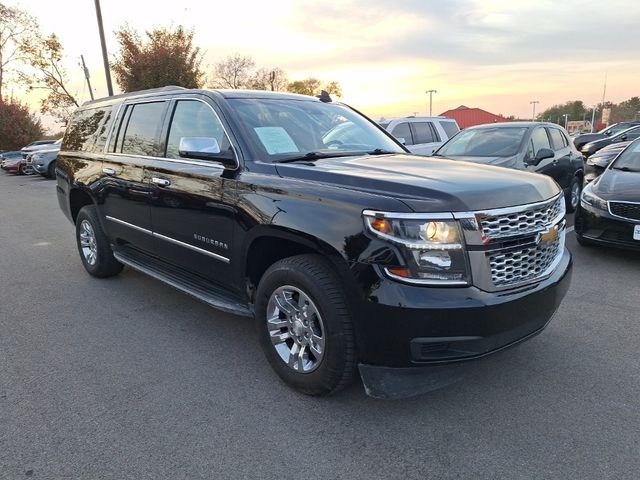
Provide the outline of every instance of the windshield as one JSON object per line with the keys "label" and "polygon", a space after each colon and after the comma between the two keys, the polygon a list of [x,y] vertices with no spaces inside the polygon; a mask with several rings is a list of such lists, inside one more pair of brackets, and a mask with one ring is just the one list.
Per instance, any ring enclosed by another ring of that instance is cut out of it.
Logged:
{"label": "windshield", "polygon": [[634,171],[640,171],[640,140],[633,143],[625,150],[619,155],[615,161],[612,166],[613,169],[626,169]]}
{"label": "windshield", "polygon": [[344,156],[374,152],[406,153],[401,147],[368,120],[345,106],[308,100],[277,99],[230,99],[229,102],[246,131],[253,146],[266,161],[280,161],[290,158],[298,158],[312,153],[318,156]]}
{"label": "windshield", "polygon": [[512,156],[517,154],[527,129],[526,127],[493,127],[461,131],[440,149],[437,153],[439,156],[506,157]]}
{"label": "windshield", "polygon": [[634,125],[631,125],[627,123],[619,123],[621,124],[616,124],[611,126],[604,129],[597,133],[602,133],[611,136],[615,135],[619,133],[632,127]]}

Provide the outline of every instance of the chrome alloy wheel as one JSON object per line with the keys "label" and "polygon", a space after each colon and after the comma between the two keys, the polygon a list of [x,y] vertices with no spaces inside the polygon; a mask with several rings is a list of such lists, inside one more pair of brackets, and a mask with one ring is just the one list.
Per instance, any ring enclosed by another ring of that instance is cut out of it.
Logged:
{"label": "chrome alloy wheel", "polygon": [[82,251],[82,253],[87,263],[92,266],[97,262],[97,244],[94,230],[90,222],[83,220],[80,226],[80,244]]}
{"label": "chrome alloy wheel", "polygon": [[310,373],[318,367],[322,360],[325,348],[325,330],[321,316],[317,308],[308,295],[298,288],[286,285],[278,288],[272,293],[267,306],[267,326],[272,344],[281,358],[290,368],[299,373]]}
{"label": "chrome alloy wheel", "polygon": [[579,183],[575,182],[572,186],[570,201],[571,205],[574,209],[577,207],[580,200],[580,196],[581,190]]}

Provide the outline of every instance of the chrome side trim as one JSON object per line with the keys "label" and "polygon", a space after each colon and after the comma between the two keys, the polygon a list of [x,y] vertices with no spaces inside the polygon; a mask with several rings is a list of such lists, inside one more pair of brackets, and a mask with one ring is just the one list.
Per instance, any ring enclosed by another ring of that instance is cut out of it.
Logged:
{"label": "chrome side trim", "polygon": [[205,255],[209,256],[225,263],[230,263],[230,259],[226,257],[217,254],[201,248],[192,245],[157,233],[153,232],[152,236],[175,244],[192,250]]}
{"label": "chrome side trim", "polygon": [[224,170],[223,166],[217,163],[207,162],[204,161],[190,160],[172,159],[164,157],[159,157],[139,155],[135,155],[123,153],[111,152],[107,152],[107,155],[120,157],[141,159],[154,160],[166,162],[172,162],[176,163],[193,165],[202,166],[213,168],[220,170]]}
{"label": "chrome side trim", "polygon": [[225,263],[230,263],[230,259],[228,258],[209,251],[184,242],[168,237],[152,231],[110,216],[106,216],[106,219],[111,221],[128,227],[146,234],[152,235],[153,237],[161,239],[192,250],[205,255],[209,256]]}
{"label": "chrome side trim", "polygon": [[141,232],[149,235],[153,235],[152,231],[124,221],[110,216],[106,216],[106,219],[111,221],[128,227]]}

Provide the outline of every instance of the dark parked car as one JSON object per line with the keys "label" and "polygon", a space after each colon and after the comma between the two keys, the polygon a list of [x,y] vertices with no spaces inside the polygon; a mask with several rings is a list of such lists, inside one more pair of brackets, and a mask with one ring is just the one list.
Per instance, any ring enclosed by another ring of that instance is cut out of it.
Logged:
{"label": "dark parked car", "polygon": [[600,244],[633,249],[640,251],[640,138],[629,146],[614,160],[600,177],[585,187],[581,198],[581,202],[575,218],[575,229],[579,243],[583,245]]}
{"label": "dark parked car", "polygon": [[587,159],[585,169],[585,175],[584,184],[589,183],[602,174],[611,161],[632,142],[622,142],[618,143],[612,144],[601,149]]}
{"label": "dark parked car", "polygon": [[632,141],[640,137],[640,126],[635,126],[618,133],[599,140],[594,141],[586,144],[582,147],[581,151],[586,158],[587,158],[606,146],[623,142]]}
{"label": "dark parked car", "polygon": [[[285,382],[307,394],[322,395],[342,388],[354,378],[358,365],[370,393],[375,371],[406,373],[406,368],[475,359],[525,340],[545,329],[564,296],[570,283],[571,257],[565,246],[565,210],[562,192],[551,178],[507,169],[414,156],[374,122],[324,94],[318,98],[272,92],[191,90],[167,88],[112,97],[87,103],[75,113],[66,132],[56,168],[59,205],[75,226],[79,254],[85,269],[95,277],[111,277],[129,265],[222,310],[255,319],[259,339],[269,363]],[[385,381],[376,386],[393,388]]]}
{"label": "dark parked car", "polygon": [[564,192],[568,211],[573,212],[578,205],[584,176],[584,160],[582,155],[576,150],[564,129],[555,124],[536,122],[511,122],[481,125],[468,128],[460,132],[437,150],[433,156],[510,168],[548,175],[558,183]]}
{"label": "dark parked car", "polygon": [[627,122],[622,122],[614,124],[596,133],[590,133],[580,134],[573,138],[576,149],[580,151],[584,145],[591,142],[613,136],[634,126],[640,125],[640,121],[629,121]]}

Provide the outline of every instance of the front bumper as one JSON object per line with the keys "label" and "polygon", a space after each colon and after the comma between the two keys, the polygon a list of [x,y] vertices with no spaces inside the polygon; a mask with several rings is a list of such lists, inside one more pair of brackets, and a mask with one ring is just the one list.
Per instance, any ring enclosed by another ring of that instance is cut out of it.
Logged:
{"label": "front bumper", "polygon": [[541,332],[552,318],[569,288],[572,263],[570,251],[565,250],[559,265],[551,275],[539,283],[503,292],[489,293],[475,287],[459,288],[429,288],[407,285],[383,278],[363,306],[363,314],[359,316],[356,334],[358,340],[359,356],[363,363],[372,366],[399,367],[412,367],[459,362],[479,358],[519,343]]}
{"label": "front bumper", "polygon": [[640,225],[640,220],[635,221],[630,219],[626,220],[622,218],[614,216],[606,211],[594,208],[581,202],[575,216],[575,229],[576,233],[581,239],[591,243],[596,243],[615,247],[640,251],[640,241],[632,239],[635,225]]}

